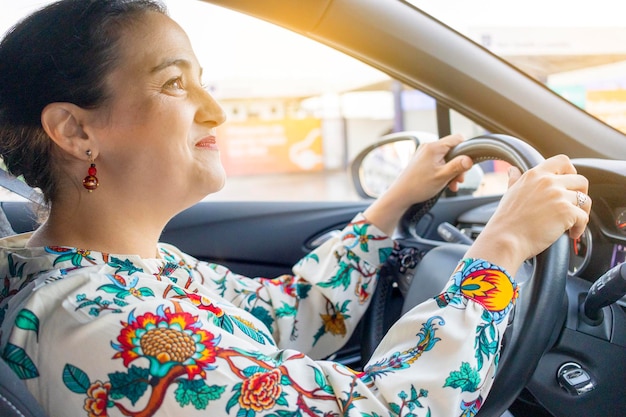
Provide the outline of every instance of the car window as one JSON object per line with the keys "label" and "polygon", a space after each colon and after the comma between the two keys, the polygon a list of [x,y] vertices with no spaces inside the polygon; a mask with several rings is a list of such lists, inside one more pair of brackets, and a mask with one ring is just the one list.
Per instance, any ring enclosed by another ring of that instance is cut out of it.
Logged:
{"label": "car window", "polygon": [[[436,101],[426,94],[402,84],[383,73],[353,58],[299,35],[254,18],[195,0],[167,0],[166,4],[172,17],[182,25],[189,35],[204,71],[204,82],[226,111],[228,119],[218,130],[222,160],[229,177],[223,190],[210,196],[206,200],[261,200],[342,201],[359,199],[349,176],[350,163],[360,151],[390,132],[410,130],[425,140],[437,137]],[[30,0],[2,5],[3,9],[11,10],[0,19],[2,33],[21,16],[48,2]],[[460,114],[451,112],[452,131],[471,137],[486,131]],[[501,166],[487,163],[483,166],[487,179],[501,172]],[[481,187],[481,192],[501,192],[496,187]]]}

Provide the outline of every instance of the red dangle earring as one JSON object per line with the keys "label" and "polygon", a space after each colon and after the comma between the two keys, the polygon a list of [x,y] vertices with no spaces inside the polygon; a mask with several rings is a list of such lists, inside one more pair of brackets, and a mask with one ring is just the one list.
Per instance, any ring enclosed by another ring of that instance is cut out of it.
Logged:
{"label": "red dangle earring", "polygon": [[88,190],[88,192],[92,192],[94,190],[99,186],[99,182],[96,176],[97,173],[96,166],[93,159],[91,150],[87,150],[86,155],[88,156],[91,163],[88,169],[88,174],[83,180],[83,184],[84,188]]}

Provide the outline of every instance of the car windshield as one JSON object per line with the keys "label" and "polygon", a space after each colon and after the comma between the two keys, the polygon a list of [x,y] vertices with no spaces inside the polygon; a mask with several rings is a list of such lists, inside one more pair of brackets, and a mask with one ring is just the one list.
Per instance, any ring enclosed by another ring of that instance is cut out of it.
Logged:
{"label": "car windshield", "polygon": [[529,0],[513,2],[505,2],[490,0],[406,0],[411,4],[439,20],[518,68],[582,109],[618,130],[626,133],[626,29],[623,18],[626,12],[626,3],[616,0],[597,0],[592,3],[563,0]]}

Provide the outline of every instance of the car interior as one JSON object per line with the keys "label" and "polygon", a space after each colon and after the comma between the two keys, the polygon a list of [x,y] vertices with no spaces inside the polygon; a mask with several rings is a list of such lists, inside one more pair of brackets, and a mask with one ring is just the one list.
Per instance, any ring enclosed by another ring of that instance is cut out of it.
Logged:
{"label": "car interior", "polygon": [[[565,154],[571,157],[579,173],[587,177],[593,205],[589,224],[582,238],[573,241],[564,236],[538,257],[529,261],[515,279],[523,283],[520,300],[510,324],[494,386],[478,417],[520,416],[555,417],[626,416],[626,266],[626,178],[626,136],[549,90],[542,84],[408,2],[400,0],[262,0],[204,0],[209,3],[283,27],[355,58],[436,99],[438,137],[452,133],[450,117],[452,110],[483,126],[487,131],[457,146],[449,156],[469,155],[477,162],[498,159],[527,170],[551,155]],[[160,238],[199,259],[219,263],[242,275],[272,277],[291,272],[291,266],[370,205],[371,197],[361,186],[359,201],[202,201],[172,219]],[[496,209],[500,195],[444,194],[405,213],[394,237],[401,248],[381,272],[380,283],[369,311],[348,343],[330,358],[356,369],[362,367],[387,328],[405,311],[439,291],[468,246],[480,232]],[[37,227],[39,194],[6,173],[0,177],[0,185],[26,198],[1,203],[0,234],[26,233]],[[0,416],[45,416],[4,359],[0,363]],[[359,176],[366,154],[390,143],[421,140],[412,132],[396,132],[391,140],[383,138],[355,159],[351,171],[358,189],[364,182]]]}

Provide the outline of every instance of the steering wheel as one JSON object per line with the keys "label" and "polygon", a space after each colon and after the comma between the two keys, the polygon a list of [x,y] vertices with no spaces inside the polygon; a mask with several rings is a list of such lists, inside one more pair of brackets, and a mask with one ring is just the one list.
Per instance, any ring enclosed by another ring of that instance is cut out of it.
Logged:
{"label": "steering wheel", "polygon": [[[478,417],[500,417],[518,396],[531,377],[542,355],[550,346],[554,328],[563,316],[563,304],[568,267],[569,245],[568,238],[564,235],[535,258],[532,275],[522,286],[505,335],[497,372],[489,395],[478,413]],[[402,314],[422,302],[439,294],[467,249],[467,245],[445,244],[428,252],[417,265],[405,296]],[[449,160],[459,155],[469,155],[475,163],[495,159],[503,160],[518,167],[523,173],[545,159],[528,144],[511,136],[490,134],[479,136],[461,143],[450,151],[445,159]],[[361,352],[363,358],[369,358],[387,330],[385,323],[389,322],[391,280],[393,267],[386,263],[380,274],[381,278],[363,322],[363,340]],[[403,217],[399,229],[402,233],[413,229],[418,220],[436,203],[438,195],[430,201],[413,206]]]}

